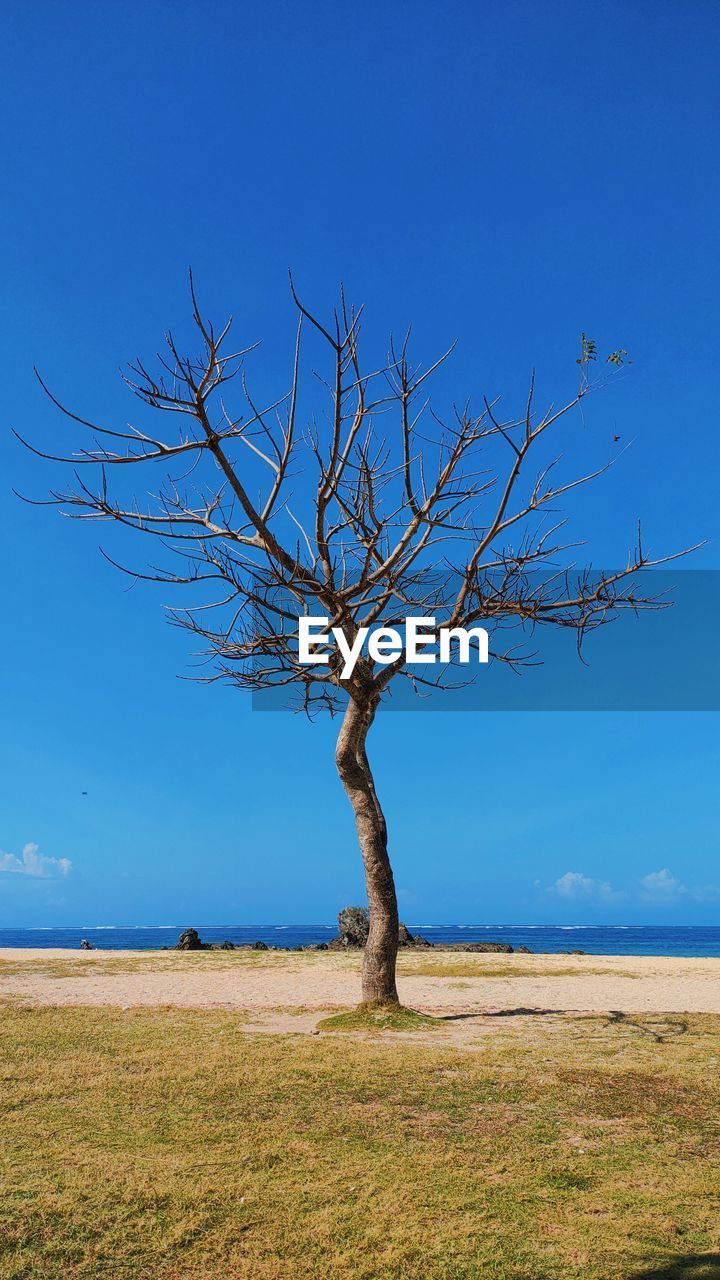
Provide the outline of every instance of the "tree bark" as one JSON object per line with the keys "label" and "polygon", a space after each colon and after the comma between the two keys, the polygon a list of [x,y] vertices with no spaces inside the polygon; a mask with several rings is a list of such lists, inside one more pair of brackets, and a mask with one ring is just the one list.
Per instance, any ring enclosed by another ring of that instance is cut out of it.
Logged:
{"label": "tree bark", "polygon": [[370,911],[369,934],[364,954],[362,974],[362,1002],[399,1003],[396,985],[396,964],[398,945],[398,910],[394,879],[387,848],[387,828],[384,815],[376,794],[374,782],[366,752],[366,737],[375,715],[377,699],[359,702],[351,698],[344,716],[336,746],[336,762],[340,777],[353,809],[365,872],[368,902]]}

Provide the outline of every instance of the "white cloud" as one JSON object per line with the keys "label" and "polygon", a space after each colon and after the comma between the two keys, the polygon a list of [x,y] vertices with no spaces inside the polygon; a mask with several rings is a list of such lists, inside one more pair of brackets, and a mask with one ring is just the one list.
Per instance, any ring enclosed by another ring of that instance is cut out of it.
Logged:
{"label": "white cloud", "polygon": [[649,901],[666,902],[674,899],[686,893],[687,889],[677,878],[673,876],[667,867],[655,872],[651,872],[640,879],[642,897]]}
{"label": "white cloud", "polygon": [[0,851],[0,873],[20,874],[36,878],[51,878],[58,875],[65,876],[70,872],[72,864],[69,859],[43,856],[39,855],[39,846],[35,843],[30,842],[24,846],[20,858],[10,853]]}
{"label": "white cloud", "polygon": [[[636,901],[650,905],[668,905],[681,899],[707,903],[720,901],[720,885],[707,884],[698,886],[686,885],[666,867],[642,876],[627,890],[617,890],[608,882],[592,878],[578,871],[568,871],[544,889],[546,893],[565,900],[577,902],[612,903]],[[542,881],[536,880],[533,887],[542,891]]]}
{"label": "white cloud", "polygon": [[720,901],[720,886],[711,884],[700,886],[692,890],[692,897],[697,900],[703,902],[715,902]]}
{"label": "white cloud", "polygon": [[607,882],[595,880],[579,872],[569,871],[556,880],[549,891],[562,897],[573,899],[593,899],[607,901],[616,896],[612,886]]}

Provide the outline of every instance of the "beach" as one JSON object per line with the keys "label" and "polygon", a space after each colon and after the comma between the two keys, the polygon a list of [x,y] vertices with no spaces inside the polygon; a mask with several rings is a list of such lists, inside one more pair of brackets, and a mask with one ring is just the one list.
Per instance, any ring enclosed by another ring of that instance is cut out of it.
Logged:
{"label": "beach", "polygon": [[[0,1000],[33,1006],[158,1007],[238,1010],[269,1030],[312,1030],[327,1010],[350,1009],[360,1001],[360,953],[257,951],[215,952],[71,952],[64,950],[4,949],[0,951]],[[466,1042],[475,1024],[486,1024],[493,1015],[639,1014],[720,1014],[720,959],[660,957],[483,954],[422,951],[400,953],[398,984],[401,1001],[417,1011],[442,1018],[454,1041]]]}

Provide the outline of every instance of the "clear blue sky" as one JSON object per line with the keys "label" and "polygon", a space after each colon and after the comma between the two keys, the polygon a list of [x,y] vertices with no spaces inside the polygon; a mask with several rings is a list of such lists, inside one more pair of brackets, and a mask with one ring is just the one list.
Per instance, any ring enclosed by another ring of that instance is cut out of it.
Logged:
{"label": "clear blue sky", "polygon": [[[538,3],[194,3],[19,4],[4,6],[2,65],[2,396],[0,537],[3,549],[0,687],[0,924],[326,922],[345,902],[362,899],[362,878],[349,809],[333,770],[331,724],[252,713],[242,694],[186,684],[188,638],[164,625],[158,593],[128,586],[98,555],[102,532],[17,503],[10,487],[43,495],[50,476],[9,439],[12,425],[52,449],[64,430],[32,380],[35,361],[58,391],[88,413],[126,421],[131,409],[116,370],[127,357],[155,351],[163,329],[187,317],[185,270],[191,261],[209,312],[234,312],[243,335],[263,338],[264,375],[284,382],[293,320],[285,282],[291,264],[314,307],[330,306],[341,277],[378,335],[414,321],[417,349],[427,355],[459,335],[446,393],[522,395],[533,363],[546,396],[559,396],[572,378],[579,331],[630,349],[634,365],[576,433],[579,465],[605,451],[614,433],[635,441],[619,468],[573,510],[596,564],[619,562],[639,514],[657,551],[718,534],[718,125],[720,14],[713,0]],[[484,715],[387,715],[373,730],[372,752],[389,821],[403,916],[414,922],[711,922],[719,920],[718,720],[710,714]],[[719,568],[716,540],[695,559],[697,567]]]}

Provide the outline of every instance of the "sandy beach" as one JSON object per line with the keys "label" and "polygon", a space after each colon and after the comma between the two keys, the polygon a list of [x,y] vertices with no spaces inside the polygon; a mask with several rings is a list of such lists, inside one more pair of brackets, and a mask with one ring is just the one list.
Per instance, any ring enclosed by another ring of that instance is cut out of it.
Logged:
{"label": "sandy beach", "polygon": [[[0,1000],[36,1006],[80,1006],[222,1008],[256,1014],[275,1012],[298,1029],[323,1010],[353,1007],[360,999],[360,957],[356,954],[253,952],[218,953],[128,952],[0,949]],[[450,1018],[509,1013],[546,1014],[591,1013],[720,1013],[720,959],[684,959],[661,957],[472,954],[439,952],[401,954],[398,987],[402,1002],[418,1011]]]}

